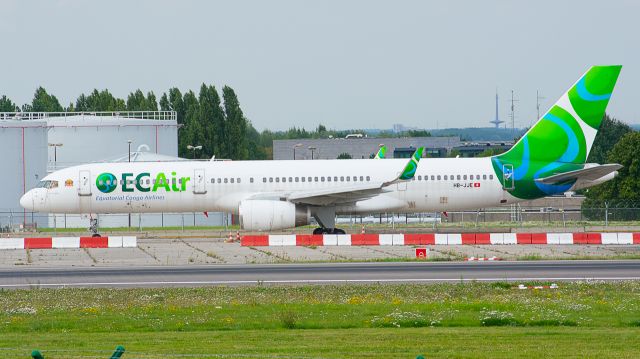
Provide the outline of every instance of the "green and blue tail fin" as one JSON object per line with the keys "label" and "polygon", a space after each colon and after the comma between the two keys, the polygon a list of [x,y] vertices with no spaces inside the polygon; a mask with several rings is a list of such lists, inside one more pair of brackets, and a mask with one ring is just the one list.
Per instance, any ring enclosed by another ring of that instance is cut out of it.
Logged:
{"label": "green and blue tail fin", "polygon": [[504,187],[514,196],[525,199],[536,198],[566,191],[571,187],[572,183],[560,185],[548,185],[536,182],[535,179],[582,168],[588,156],[599,128],[622,66],[593,66],[527,131],[511,149],[503,154],[492,157],[494,170],[501,182],[511,184]]}
{"label": "green and blue tail fin", "polygon": [[384,145],[382,145],[379,149],[374,158],[375,159],[383,159],[386,157],[387,147]]}

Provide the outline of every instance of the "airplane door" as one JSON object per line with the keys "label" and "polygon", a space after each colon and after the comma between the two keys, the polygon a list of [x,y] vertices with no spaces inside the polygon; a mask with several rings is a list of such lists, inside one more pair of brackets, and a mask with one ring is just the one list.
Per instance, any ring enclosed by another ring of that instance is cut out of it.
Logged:
{"label": "airplane door", "polygon": [[207,192],[206,189],[205,170],[203,169],[195,169],[194,172],[193,193],[196,194],[204,194]]}
{"label": "airplane door", "polygon": [[407,183],[406,181],[402,181],[397,183],[397,190],[400,191],[406,191],[407,187]]}
{"label": "airplane door", "polygon": [[503,189],[506,190],[510,190],[514,189],[514,177],[513,175],[514,173],[512,164],[504,164],[503,167]]}
{"label": "airplane door", "polygon": [[90,171],[85,170],[81,170],[79,173],[79,180],[78,195],[81,196],[89,196],[92,194],[91,191],[91,176]]}

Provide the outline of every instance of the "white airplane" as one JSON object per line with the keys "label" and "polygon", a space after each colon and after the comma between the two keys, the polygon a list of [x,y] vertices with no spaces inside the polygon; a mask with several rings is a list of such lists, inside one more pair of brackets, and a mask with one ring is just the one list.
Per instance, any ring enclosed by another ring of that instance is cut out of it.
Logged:
{"label": "white airplane", "polygon": [[427,158],[418,164],[423,152],[420,147],[411,159],[355,160],[221,161],[133,162],[129,163],[94,163],[71,167],[50,174],[21,198],[20,203],[25,209],[39,212],[81,214],[112,213],[206,212],[219,211],[239,214],[242,229],[253,231],[268,231],[307,225],[313,216],[320,226],[313,234],[345,232],[335,227],[335,214],[366,214],[386,212],[412,213],[476,209],[514,203],[593,186],[613,178],[621,166],[616,164],[599,165],[585,163],[622,66],[594,66],[588,70],[510,150],[497,156],[478,158]]}

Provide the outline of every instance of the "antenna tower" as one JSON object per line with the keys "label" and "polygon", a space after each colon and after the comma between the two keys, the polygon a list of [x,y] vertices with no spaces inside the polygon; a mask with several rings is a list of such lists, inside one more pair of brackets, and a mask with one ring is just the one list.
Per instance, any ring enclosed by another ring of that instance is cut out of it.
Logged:
{"label": "antenna tower", "polygon": [[503,121],[499,119],[498,102],[498,93],[496,88],[495,103],[495,118],[492,122],[491,120],[490,123],[494,124],[496,129],[499,128],[499,125],[504,122],[505,121]]}
{"label": "antenna tower", "polygon": [[520,101],[514,98],[514,92],[515,91],[511,90],[511,111],[510,116],[512,128],[512,130],[515,130],[515,102],[516,102]]}

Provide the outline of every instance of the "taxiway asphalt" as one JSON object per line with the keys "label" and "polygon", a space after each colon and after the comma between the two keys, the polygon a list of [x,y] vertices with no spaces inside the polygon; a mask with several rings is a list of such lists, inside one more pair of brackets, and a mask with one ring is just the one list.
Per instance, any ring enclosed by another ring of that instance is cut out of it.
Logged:
{"label": "taxiway asphalt", "polygon": [[474,281],[517,281],[628,280],[640,280],[640,261],[626,260],[579,261],[570,261],[442,262],[327,263],[250,265],[229,265],[223,264],[207,265],[115,267],[17,268],[0,269],[0,288],[73,287],[186,287],[216,285],[297,284],[384,283],[416,283]]}

